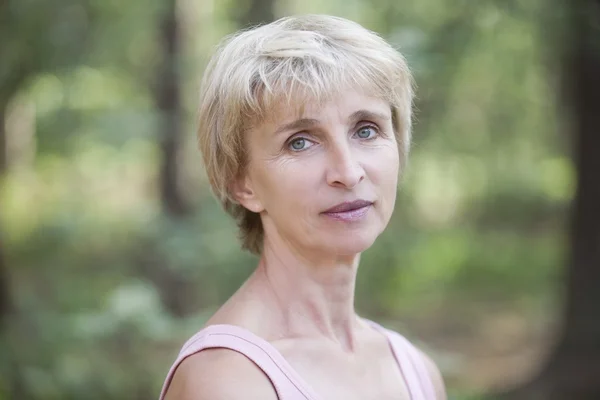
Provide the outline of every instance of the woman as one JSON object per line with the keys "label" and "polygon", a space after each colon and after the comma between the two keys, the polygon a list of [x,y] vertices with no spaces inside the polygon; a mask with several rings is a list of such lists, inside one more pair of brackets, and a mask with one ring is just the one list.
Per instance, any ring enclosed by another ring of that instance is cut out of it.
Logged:
{"label": "woman", "polygon": [[238,221],[243,247],[261,257],[256,270],[242,286],[184,346],[165,382],[160,399],[176,400],[275,399],[284,400],[315,399],[445,399],[443,382],[435,365],[400,335],[358,316],[354,310],[354,289],[360,254],[370,247],[386,226],[393,212],[399,174],[409,151],[412,98],[411,76],[402,56],[377,35],[352,22],[340,18],[314,15],[281,19],[273,23],[236,34],[224,41],[209,63],[203,79],[199,115],[199,140],[211,186],[227,211]]}

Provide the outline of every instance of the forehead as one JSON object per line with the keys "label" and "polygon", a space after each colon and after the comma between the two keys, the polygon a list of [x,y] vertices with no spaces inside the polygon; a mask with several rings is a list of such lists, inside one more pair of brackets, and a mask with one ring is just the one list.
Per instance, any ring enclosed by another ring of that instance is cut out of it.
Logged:
{"label": "forehead", "polygon": [[324,98],[305,96],[291,97],[291,99],[281,98],[274,102],[264,113],[263,124],[273,125],[277,125],[300,119],[330,120],[335,119],[345,119],[359,111],[365,111],[380,115],[385,118],[391,118],[391,106],[389,102],[381,98],[366,93],[353,90],[346,90]]}

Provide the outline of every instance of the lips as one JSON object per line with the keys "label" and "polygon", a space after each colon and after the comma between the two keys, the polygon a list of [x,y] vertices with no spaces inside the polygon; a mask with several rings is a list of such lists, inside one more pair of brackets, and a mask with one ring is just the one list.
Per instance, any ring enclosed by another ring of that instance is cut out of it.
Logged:
{"label": "lips", "polygon": [[369,206],[374,203],[369,201],[363,200],[356,200],[354,201],[341,203],[324,211],[324,213],[329,214],[340,213],[347,212],[360,209]]}

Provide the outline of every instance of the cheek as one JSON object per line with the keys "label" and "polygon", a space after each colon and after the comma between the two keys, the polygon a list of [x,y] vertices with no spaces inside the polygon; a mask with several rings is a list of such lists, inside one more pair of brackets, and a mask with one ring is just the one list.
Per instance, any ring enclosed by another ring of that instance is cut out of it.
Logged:
{"label": "cheek", "polygon": [[260,183],[260,195],[264,199],[267,210],[287,209],[293,207],[297,210],[302,206],[310,203],[307,199],[315,190],[316,168],[309,163],[304,163],[297,160],[278,160],[266,165],[261,174]]}
{"label": "cheek", "polygon": [[393,147],[381,152],[374,167],[376,171],[374,174],[373,183],[378,193],[378,198],[380,202],[380,214],[385,226],[388,223],[393,213],[396,200],[399,171],[399,156],[397,148]]}
{"label": "cheek", "polygon": [[380,186],[383,191],[392,190],[395,192],[398,181],[399,169],[399,156],[397,148],[394,146],[382,146],[370,158],[371,181]]}

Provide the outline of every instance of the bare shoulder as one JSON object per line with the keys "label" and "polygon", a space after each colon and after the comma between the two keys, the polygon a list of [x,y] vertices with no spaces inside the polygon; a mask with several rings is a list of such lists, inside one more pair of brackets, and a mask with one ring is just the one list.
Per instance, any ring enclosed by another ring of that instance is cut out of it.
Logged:
{"label": "bare shoulder", "polygon": [[166,395],[165,400],[219,400],[254,399],[277,400],[277,395],[269,379],[263,371],[250,360],[243,355],[232,350],[219,348],[204,350],[187,358],[180,364],[175,373]]}
{"label": "bare shoulder", "polygon": [[434,386],[436,394],[436,400],[447,400],[447,396],[444,381],[439,369],[436,364],[429,356],[419,349],[417,349],[420,354],[424,360],[426,367],[428,370]]}

